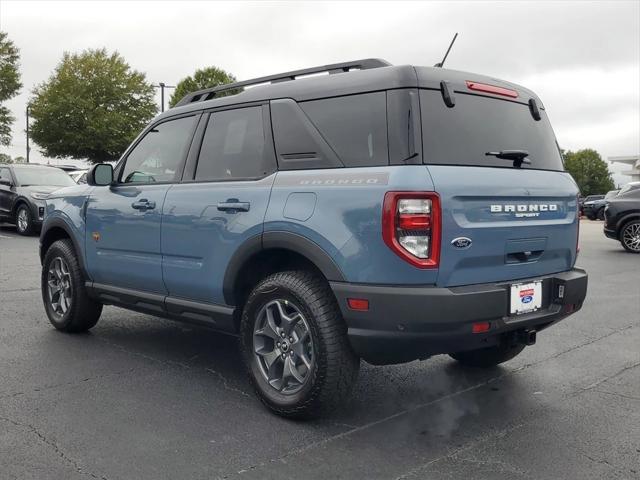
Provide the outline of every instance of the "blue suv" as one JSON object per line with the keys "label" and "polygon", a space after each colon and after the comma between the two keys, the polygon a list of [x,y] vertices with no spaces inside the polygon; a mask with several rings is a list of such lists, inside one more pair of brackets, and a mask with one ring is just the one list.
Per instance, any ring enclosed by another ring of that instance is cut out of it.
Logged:
{"label": "blue suv", "polygon": [[438,68],[391,65],[381,60],[369,59],[284,73],[191,93],[174,108],[156,117],[115,165],[98,164],[88,173],[87,184],[62,189],[49,196],[41,235],[42,295],[47,315],[55,328],[71,333],[94,327],[105,304],[207,326],[237,336],[250,379],[262,403],[279,415],[308,418],[331,410],[348,396],[356,380],[361,359],[373,364],[393,364],[447,353],[466,366],[489,367],[511,359],[536,340],[536,334],[581,308],[587,291],[587,274],[575,266],[578,242],[578,189],[564,165],[541,99],[525,88],[488,77]]}

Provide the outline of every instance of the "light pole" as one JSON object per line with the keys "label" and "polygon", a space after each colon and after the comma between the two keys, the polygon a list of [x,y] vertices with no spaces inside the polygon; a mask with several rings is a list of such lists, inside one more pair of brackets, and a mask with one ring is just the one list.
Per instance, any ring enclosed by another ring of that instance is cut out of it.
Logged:
{"label": "light pole", "polygon": [[170,88],[176,88],[175,86],[167,85],[163,82],[159,82],[159,84],[157,85],[153,85],[153,87],[158,88],[160,88],[161,94],[161,112],[164,112],[164,107],[165,103],[164,98],[164,92],[165,88],[169,89]]}
{"label": "light pole", "polygon": [[27,104],[26,109],[26,163],[29,163],[30,155],[29,134],[29,120],[30,106],[31,105]]}

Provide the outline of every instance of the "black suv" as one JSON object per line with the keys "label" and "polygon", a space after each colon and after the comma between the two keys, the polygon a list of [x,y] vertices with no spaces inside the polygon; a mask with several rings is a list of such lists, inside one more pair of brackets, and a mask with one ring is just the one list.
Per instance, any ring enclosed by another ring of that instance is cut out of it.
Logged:
{"label": "black suv", "polygon": [[640,182],[631,182],[622,188],[616,197],[609,199],[605,208],[605,219],[604,232],[607,237],[618,240],[627,251],[634,253],[640,253]]}
{"label": "black suv", "polygon": [[15,224],[19,235],[31,235],[39,229],[44,217],[45,207],[45,200],[48,194],[60,188],[75,185],[73,179],[61,169],[44,165],[30,164],[2,164],[0,168],[0,220]]}

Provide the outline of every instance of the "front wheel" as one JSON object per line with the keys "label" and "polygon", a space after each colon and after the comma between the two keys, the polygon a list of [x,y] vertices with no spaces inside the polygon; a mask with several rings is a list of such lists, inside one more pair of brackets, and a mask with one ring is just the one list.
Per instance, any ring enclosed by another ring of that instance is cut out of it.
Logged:
{"label": "front wheel", "polygon": [[30,209],[26,205],[22,204],[17,208],[15,216],[15,223],[17,231],[20,235],[27,236],[33,234],[34,229],[33,224],[32,215]]}
{"label": "front wheel", "polygon": [[632,253],[640,253],[640,220],[633,220],[625,225],[622,229],[620,235],[620,241],[623,247],[628,251]]}
{"label": "front wheel", "polygon": [[502,344],[492,347],[473,350],[450,354],[451,357],[466,366],[482,368],[490,368],[514,358],[526,347],[522,344],[511,345],[509,344]]}
{"label": "front wheel", "polygon": [[600,220],[604,220],[605,218],[604,208],[605,207],[601,208],[597,211],[597,219]]}
{"label": "front wheel", "polygon": [[45,310],[50,322],[56,329],[67,332],[83,332],[95,326],[101,314],[102,305],[89,297],[85,288],[83,275],[72,244],[70,240],[64,239],[54,242],[45,254],[41,277],[41,289]]}
{"label": "front wheel", "polygon": [[310,272],[298,271],[288,271],[271,275],[257,285],[250,295],[245,305],[241,322],[241,345],[244,361],[254,388],[261,401],[274,413],[287,417],[307,418],[318,416],[335,408],[349,396],[359,371],[359,358],[353,353],[347,338],[347,329],[333,294],[324,279]]}

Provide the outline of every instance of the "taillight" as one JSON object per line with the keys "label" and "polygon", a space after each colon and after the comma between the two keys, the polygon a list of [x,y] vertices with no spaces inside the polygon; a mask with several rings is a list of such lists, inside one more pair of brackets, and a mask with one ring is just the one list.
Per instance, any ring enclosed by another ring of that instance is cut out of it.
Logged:
{"label": "taillight", "polygon": [[577,228],[576,250],[576,260],[580,250],[579,236],[580,234],[580,220],[579,198],[579,194],[576,198],[577,204],[576,218]]}
{"label": "taillight", "polygon": [[502,87],[471,81],[466,81],[467,88],[471,90],[499,95],[505,96],[513,98],[518,98],[518,92],[514,90]]}
{"label": "taillight", "polygon": [[406,261],[419,268],[437,268],[439,263],[440,249],[441,211],[439,196],[434,192],[387,192],[384,199],[382,223],[383,238],[386,244],[397,254]]}

